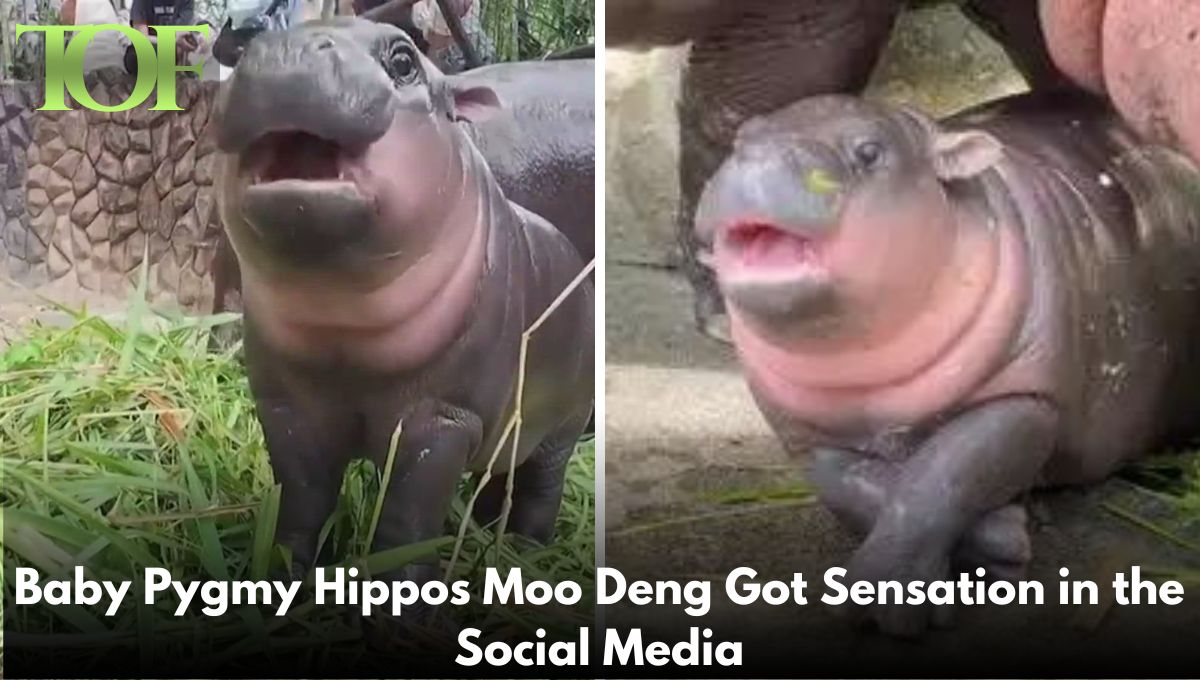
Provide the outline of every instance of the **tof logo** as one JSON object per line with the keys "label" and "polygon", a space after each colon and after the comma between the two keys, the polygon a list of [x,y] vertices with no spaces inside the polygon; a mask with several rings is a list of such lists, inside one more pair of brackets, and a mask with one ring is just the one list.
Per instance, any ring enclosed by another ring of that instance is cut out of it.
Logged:
{"label": "tof logo", "polygon": [[[106,112],[129,110],[143,104],[158,87],[156,101],[151,110],[183,110],[176,103],[175,73],[185,71],[202,73],[203,63],[179,65],[175,62],[177,33],[196,32],[208,39],[210,27],[206,25],[186,26],[153,26],[158,44],[133,27],[119,24],[81,25],[19,25],[15,26],[17,40],[26,32],[43,32],[45,36],[46,73],[45,104],[37,110],[60,111],[71,110],[66,101],[66,93],[85,108]],[[129,38],[135,50],[137,61],[137,73],[134,88],[124,103],[105,105],[96,102],[87,89],[84,79],[83,65],[86,47],[96,35],[103,31],[117,31]],[[70,31],[75,34],[68,42],[67,35]]]}

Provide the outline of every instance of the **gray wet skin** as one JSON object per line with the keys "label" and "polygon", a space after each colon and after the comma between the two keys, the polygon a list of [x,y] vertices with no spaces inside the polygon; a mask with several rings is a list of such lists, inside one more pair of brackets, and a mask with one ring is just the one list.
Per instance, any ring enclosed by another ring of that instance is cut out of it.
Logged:
{"label": "gray wet skin", "polygon": [[[572,244],[547,221],[507,201],[464,128],[453,121],[496,105],[496,94],[484,87],[464,89],[432,70],[398,28],[356,20],[335,20],[262,36],[249,46],[218,106],[219,143],[223,154],[220,201],[223,221],[240,262],[245,294],[245,355],[250,381],[276,481],[283,487],[276,539],[291,550],[300,571],[313,566],[319,531],[333,509],[346,465],[354,456],[370,457],[382,472],[397,423],[403,429],[373,548],[378,551],[440,536],[461,474],[484,469],[515,406],[520,337],[584,267]],[[551,539],[562,493],[564,469],[593,406],[593,292],[586,280],[533,336],[529,348],[510,530],[543,542]],[[495,477],[476,510],[485,524],[498,517],[512,442],[500,456]],[[436,562],[423,562],[383,578],[438,579]],[[450,233],[462,233],[469,246],[447,252]],[[363,326],[343,309],[363,310]],[[423,286],[433,291],[425,298],[409,297]]]}
{"label": "gray wet skin", "polygon": [[516,62],[496,64],[453,75],[450,81],[462,88],[484,87],[496,92],[501,109],[481,121],[465,125],[509,200],[546,218],[568,237],[586,262],[594,257],[595,221],[595,62],[592,58],[533,62]]}
{"label": "gray wet skin", "polygon": [[[848,565],[848,580],[931,581],[983,566],[990,578],[1012,579],[1024,574],[1031,548],[1022,495],[1038,486],[1096,482],[1130,459],[1196,436],[1200,374],[1195,348],[1200,337],[1200,173],[1179,154],[1140,143],[1105,105],[1080,95],[1025,95],[989,105],[938,124],[916,113],[839,95],[808,99],[742,126],[733,151],[702,195],[696,226],[699,241],[732,244],[715,250],[717,278],[735,321],[735,338],[756,401],[790,452],[805,456],[820,497],[839,517],[866,536]],[[826,271],[778,281],[745,276],[738,237],[792,233],[806,242]],[[920,361],[896,360],[895,335],[871,335],[872,329],[907,330],[907,319],[932,309],[947,326],[961,316],[964,329],[935,351],[914,343]],[[860,612],[891,634],[915,635],[948,613],[920,607],[877,605]],[[994,271],[980,303],[953,314],[938,307],[986,277]],[[977,244],[946,252],[983,253],[945,282],[937,277],[954,261],[937,255],[948,245]],[[878,344],[852,362],[838,352],[865,340]],[[910,371],[873,384],[871,373],[897,366]],[[863,285],[870,271],[884,278]],[[921,231],[936,222],[942,231]],[[765,224],[781,231],[754,231]]]}
{"label": "gray wet skin", "polygon": [[[568,237],[585,262],[594,258],[595,114],[594,59],[574,59],[558,61],[502,63],[441,78],[450,86],[466,91],[478,88],[495,93],[495,100],[475,109],[480,115],[457,122],[479,149],[505,195],[516,204],[545,218]],[[219,245],[214,271],[214,312],[237,309],[241,283],[240,270],[226,238]],[[292,74],[294,87],[299,94],[311,87],[318,73],[304,71]],[[271,114],[269,108],[251,102],[246,114],[254,117]],[[261,62],[238,67],[243,73],[266,65]],[[353,101],[348,99],[330,106],[349,106]],[[437,70],[431,63],[425,66],[431,73]],[[377,95],[386,97],[386,88]],[[332,109],[324,115],[337,115]]]}

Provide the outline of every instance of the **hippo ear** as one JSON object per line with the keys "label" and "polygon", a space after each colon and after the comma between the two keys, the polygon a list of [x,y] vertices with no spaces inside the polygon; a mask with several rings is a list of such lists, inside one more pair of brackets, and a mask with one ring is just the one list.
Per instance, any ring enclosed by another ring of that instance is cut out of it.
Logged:
{"label": "hippo ear", "polygon": [[935,172],[940,179],[947,181],[965,179],[976,176],[999,163],[1003,156],[1003,145],[991,134],[975,131],[967,132],[939,132],[933,136],[933,161]]}
{"label": "hippo ear", "polygon": [[455,120],[464,120],[474,123],[479,123],[490,118],[503,109],[503,105],[498,95],[492,88],[484,86],[472,86],[470,87],[455,87],[451,89],[453,111],[452,116]]}

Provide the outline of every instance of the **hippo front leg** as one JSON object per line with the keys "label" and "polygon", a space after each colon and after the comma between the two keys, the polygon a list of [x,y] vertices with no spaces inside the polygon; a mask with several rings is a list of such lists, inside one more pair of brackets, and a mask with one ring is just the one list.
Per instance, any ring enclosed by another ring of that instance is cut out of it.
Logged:
{"label": "hippo front leg", "polygon": [[320,415],[305,411],[289,398],[265,397],[256,400],[257,415],[261,423],[275,481],[282,486],[276,532],[276,542],[288,548],[292,555],[291,576],[302,579],[315,564],[320,532],[335,506],[346,466],[348,462],[346,439],[338,434],[338,428]]}
{"label": "hippo front leg", "polygon": [[[894,489],[902,471],[902,464],[856,452],[838,449],[823,448],[814,451],[807,476],[816,488],[820,502],[854,531],[866,534],[870,532]],[[1028,513],[1021,503],[1010,503],[986,513],[971,525],[956,547],[952,561],[955,569],[971,571],[982,566],[990,579],[1014,581],[1022,576],[1031,558],[1031,542],[1028,530]]]}
{"label": "hippo front leg", "polygon": [[[847,582],[895,580],[903,583],[946,579],[952,551],[972,524],[984,514],[1009,503],[1015,496],[1031,488],[1053,450],[1058,415],[1050,403],[1034,397],[1011,397],[983,404],[954,417],[936,431],[904,466],[894,488],[867,538],[847,565]],[[900,635],[917,635],[927,626],[931,612],[927,608],[900,604],[871,606],[869,614],[885,633]]]}
{"label": "hippo front leg", "polygon": [[345,469],[355,448],[360,428],[352,414],[320,396],[322,391],[316,387],[323,380],[299,369],[277,354],[265,343],[254,315],[249,312],[244,328],[245,365],[275,482],[282,487],[276,529],[276,542],[291,551],[293,577],[302,578],[316,563],[319,534],[336,504]]}
{"label": "hippo front leg", "polygon": [[[384,499],[372,549],[377,552],[436,538],[444,534],[445,519],[470,454],[479,446],[483,430],[481,420],[474,413],[446,405],[438,405],[428,417],[405,419],[400,444]],[[385,578],[410,580],[421,583],[439,578],[439,557],[435,554],[407,565]],[[385,458],[376,458],[379,469],[384,469]],[[419,620],[425,613],[416,611],[412,616]]]}

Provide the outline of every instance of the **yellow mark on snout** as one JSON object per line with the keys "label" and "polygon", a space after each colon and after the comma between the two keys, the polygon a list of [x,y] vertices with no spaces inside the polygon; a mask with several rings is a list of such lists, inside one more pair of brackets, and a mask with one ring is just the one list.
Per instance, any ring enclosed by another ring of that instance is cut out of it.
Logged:
{"label": "yellow mark on snout", "polygon": [[840,183],[827,172],[821,169],[813,169],[804,176],[804,187],[808,192],[819,195],[831,194],[837,192],[841,187]]}

